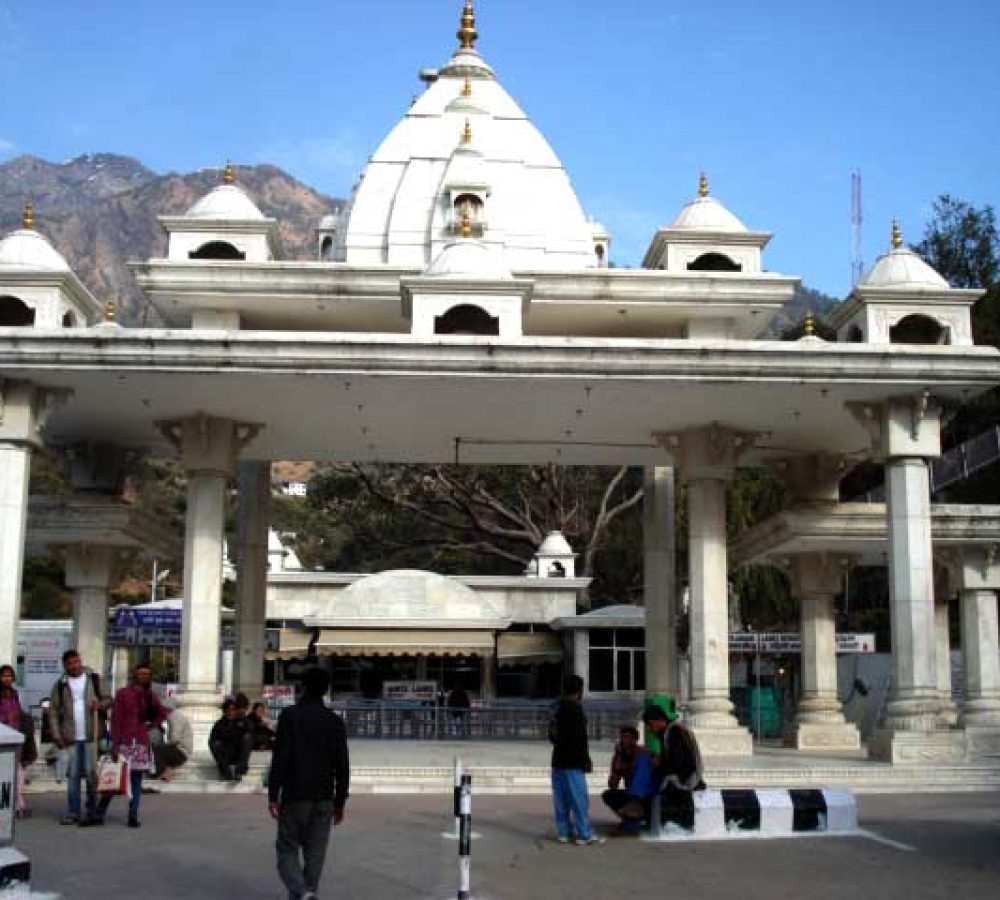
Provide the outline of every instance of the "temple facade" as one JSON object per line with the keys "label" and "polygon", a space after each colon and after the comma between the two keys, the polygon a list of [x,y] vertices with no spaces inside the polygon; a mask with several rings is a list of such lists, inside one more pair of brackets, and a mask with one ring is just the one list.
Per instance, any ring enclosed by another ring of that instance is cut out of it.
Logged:
{"label": "temple facade", "polygon": [[[837,504],[837,483],[846,466],[867,459],[885,464],[887,491],[880,536],[890,574],[894,682],[875,752],[894,761],[960,758],[975,748],[1000,746],[1000,699],[995,592],[1000,583],[991,529],[969,530],[951,569],[961,575],[969,657],[964,711],[953,723],[941,717],[928,461],[940,454],[942,412],[1000,383],[1000,352],[973,344],[969,309],[982,292],[953,289],[892,231],[890,246],[834,315],[837,340],[772,341],[763,337],[773,316],[793,294],[799,279],[769,271],[763,259],[770,234],[744,224],[692,173],[693,196],[651,238],[641,269],[609,268],[610,236],[584,213],[560,161],[479,52],[472,2],[462,8],[458,48],[440,69],[423,73],[428,87],[372,156],[343,213],[317,224],[317,260],[285,260],[276,225],[238,184],[238,170],[227,165],[221,184],[182,215],[163,215],[167,256],[134,264],[134,274],[163,324],[148,328],[125,328],[82,285],[44,235],[44,210],[26,211],[23,227],[0,240],[0,659],[12,659],[16,645],[32,454],[47,445],[76,455],[74,490],[82,497],[114,491],[123,455],[136,450],[176,454],[188,474],[183,560],[184,603],[179,698],[203,735],[216,713],[225,494],[234,479],[239,493],[236,683],[259,688],[265,649],[267,536],[270,460],[293,459],[496,464],[629,465],[646,468],[647,689],[676,693],[671,511],[676,480],[685,486],[689,519],[690,681],[686,711],[706,753],[750,754],[752,740],[733,715],[729,689],[726,487],[739,467],[773,465],[784,474],[798,503]],[[831,534],[791,560],[803,610],[804,710],[800,746],[851,747],[858,743],[830,694],[829,665],[835,651],[830,580],[838,540]],[[107,585],[100,562],[107,542],[96,532],[80,544],[80,634],[96,642]]]}

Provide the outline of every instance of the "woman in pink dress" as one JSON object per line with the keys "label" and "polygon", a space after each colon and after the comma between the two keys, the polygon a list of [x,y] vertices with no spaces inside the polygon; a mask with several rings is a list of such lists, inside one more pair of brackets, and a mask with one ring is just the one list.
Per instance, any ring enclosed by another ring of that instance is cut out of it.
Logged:
{"label": "woman in pink dress", "polygon": [[[11,665],[5,664],[0,667],[0,723],[22,733],[27,716],[21,706],[18,693],[14,685],[16,672]],[[23,817],[26,813],[26,805],[24,795],[27,767],[22,753],[18,762],[16,774],[17,780],[17,797],[16,814]]]}
{"label": "woman in pink dress", "polygon": [[[130,798],[128,814],[128,827],[139,828],[138,811],[141,797],[143,774],[154,769],[149,734],[150,729],[159,727],[168,717],[168,713],[151,688],[152,674],[148,666],[140,665],[135,667],[133,681],[115,694],[111,724],[112,758],[128,760],[130,768]],[[80,825],[102,825],[113,794],[103,794],[94,818]]]}

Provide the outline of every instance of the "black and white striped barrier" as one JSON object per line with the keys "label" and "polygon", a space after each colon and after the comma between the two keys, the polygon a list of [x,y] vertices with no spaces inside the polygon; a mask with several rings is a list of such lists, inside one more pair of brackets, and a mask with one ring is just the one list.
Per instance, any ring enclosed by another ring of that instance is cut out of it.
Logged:
{"label": "black and white striped barrier", "polygon": [[458,900],[470,900],[472,829],[471,821],[472,803],[471,775],[462,775],[460,788],[459,803],[460,835],[459,840],[459,884],[457,896]]}
{"label": "black and white striped barrier", "polygon": [[460,800],[463,771],[462,759],[455,757],[453,768],[453,830],[442,832],[442,837],[455,840],[459,840],[460,836]]}
{"label": "black and white striped barrier", "polygon": [[707,789],[699,792],[676,792],[654,798],[651,814],[651,827],[648,838],[654,840],[666,840],[690,838],[771,837],[811,834],[848,834],[858,832],[856,799],[851,791],[836,789]]}

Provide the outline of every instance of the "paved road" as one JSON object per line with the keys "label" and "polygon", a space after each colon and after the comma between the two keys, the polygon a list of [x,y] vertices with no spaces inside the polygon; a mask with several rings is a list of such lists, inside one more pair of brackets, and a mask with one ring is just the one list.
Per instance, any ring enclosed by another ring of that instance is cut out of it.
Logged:
{"label": "paved road", "polygon": [[[651,896],[716,900],[768,900],[876,897],[880,900],[986,898],[1000,895],[1000,793],[861,797],[862,825],[889,840],[916,848],[909,850],[867,839],[841,838],[655,844],[631,840],[613,841],[602,847],[561,846],[550,840],[551,820],[547,798],[537,796],[479,796],[474,801],[475,830],[483,836],[474,843],[473,892],[475,900],[574,900]],[[194,900],[235,897],[245,900],[278,900],[282,895],[273,868],[273,829],[260,796],[144,796],[141,830],[124,828],[124,808],[118,803],[104,829],[81,830],[58,825],[61,798],[46,794],[33,798],[35,817],[19,824],[17,845],[33,859],[35,890],[55,891],[66,900],[103,900],[110,897],[143,897],[152,900]],[[347,820],[334,838],[320,897],[362,900],[442,900],[455,896],[455,842],[441,839],[440,832],[448,824],[450,797],[365,795],[352,799]],[[595,822],[611,821],[595,808]]]}

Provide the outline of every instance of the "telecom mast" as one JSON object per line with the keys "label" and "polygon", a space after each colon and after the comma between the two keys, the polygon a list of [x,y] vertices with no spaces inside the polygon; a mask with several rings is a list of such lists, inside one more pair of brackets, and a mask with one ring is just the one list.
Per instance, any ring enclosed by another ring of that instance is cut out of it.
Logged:
{"label": "telecom mast", "polygon": [[851,176],[851,203],[852,249],[851,282],[852,288],[860,281],[864,273],[864,266],[862,256],[862,237],[863,215],[862,192],[862,179],[860,169],[856,169]]}

